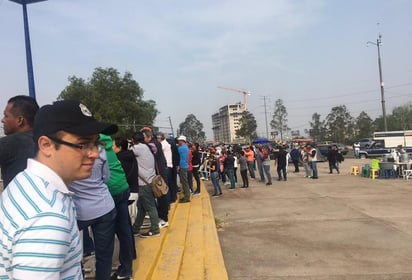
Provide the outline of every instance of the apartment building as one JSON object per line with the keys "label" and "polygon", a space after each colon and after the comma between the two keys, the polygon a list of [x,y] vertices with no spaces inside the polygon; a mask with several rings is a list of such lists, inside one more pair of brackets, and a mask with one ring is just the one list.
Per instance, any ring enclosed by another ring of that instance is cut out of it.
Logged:
{"label": "apartment building", "polygon": [[231,105],[227,105],[220,108],[218,112],[214,113],[212,116],[212,126],[214,141],[227,144],[241,143],[245,142],[244,138],[238,137],[236,136],[236,132],[240,127],[240,119],[242,114],[245,110],[245,105],[240,103]]}

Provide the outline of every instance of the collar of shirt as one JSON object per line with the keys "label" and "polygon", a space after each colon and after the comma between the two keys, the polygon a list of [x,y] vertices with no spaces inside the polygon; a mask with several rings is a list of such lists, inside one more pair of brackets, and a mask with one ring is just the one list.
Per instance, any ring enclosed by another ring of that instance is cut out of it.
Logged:
{"label": "collar of shirt", "polygon": [[64,194],[71,195],[72,193],[73,192],[69,191],[67,187],[60,177],[51,169],[47,166],[33,159],[28,159],[27,164],[27,169],[35,174],[36,174],[44,180],[50,183],[51,186],[53,186],[59,191]]}

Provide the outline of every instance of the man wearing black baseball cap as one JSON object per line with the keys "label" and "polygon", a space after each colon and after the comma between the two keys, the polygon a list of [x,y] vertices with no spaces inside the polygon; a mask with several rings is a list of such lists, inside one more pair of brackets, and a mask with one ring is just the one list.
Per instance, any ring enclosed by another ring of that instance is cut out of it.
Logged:
{"label": "man wearing black baseball cap", "polygon": [[0,217],[0,264],[0,279],[82,279],[81,267],[82,245],[76,221],[76,215],[70,191],[66,187],[75,180],[87,178],[91,175],[93,164],[98,155],[98,133],[112,134],[117,132],[117,126],[112,124],[98,122],[85,105],[77,101],[58,101],[50,105],[46,105],[39,109],[34,122],[33,135],[36,150],[34,159],[29,159],[25,170],[15,177],[0,197],[0,203],[5,211]]}

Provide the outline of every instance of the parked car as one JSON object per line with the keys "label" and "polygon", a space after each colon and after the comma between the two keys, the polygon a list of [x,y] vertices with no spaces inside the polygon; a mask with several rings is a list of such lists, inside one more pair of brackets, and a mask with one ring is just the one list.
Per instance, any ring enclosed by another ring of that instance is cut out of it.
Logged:
{"label": "parked car", "polygon": [[346,155],[349,151],[347,147],[343,144],[339,143],[333,143],[335,144],[331,144],[331,146],[333,145],[337,145],[338,149],[341,153],[342,155]]}
{"label": "parked car", "polygon": [[370,147],[373,142],[373,139],[371,138],[363,138],[358,141],[360,145],[360,149],[364,149],[368,147]]}
{"label": "parked car", "polygon": [[328,144],[318,144],[317,146],[316,144],[317,155],[318,161],[327,161],[327,155],[330,145]]}
{"label": "parked car", "polygon": [[322,161],[326,161],[327,159],[327,155],[330,148],[334,145],[336,145],[341,153],[341,154],[345,156],[348,152],[348,148],[344,145],[339,143],[334,143],[330,144],[320,144],[315,147],[318,148],[319,152],[320,152]]}

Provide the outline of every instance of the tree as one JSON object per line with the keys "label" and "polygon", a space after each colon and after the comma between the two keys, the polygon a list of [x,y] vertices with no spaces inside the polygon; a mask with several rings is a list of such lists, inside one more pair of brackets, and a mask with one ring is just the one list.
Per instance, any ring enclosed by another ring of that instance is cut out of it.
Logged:
{"label": "tree", "polygon": [[390,127],[393,128],[390,130],[408,130],[412,129],[412,104],[407,104],[405,105],[400,106],[394,108],[390,117],[389,118]]}
{"label": "tree", "polygon": [[131,73],[127,72],[121,77],[118,71],[113,68],[96,68],[88,82],[75,76],[68,77],[69,85],[58,95],[58,100],[64,100],[73,99],[81,101],[87,105],[97,119],[118,124],[122,135],[136,131],[136,125],[141,126],[145,125],[152,126],[158,113],[155,101],[151,100],[143,100],[144,91],[133,78]]}
{"label": "tree", "polygon": [[275,108],[272,121],[270,123],[272,129],[275,130],[279,131],[280,135],[280,140],[283,141],[283,134],[291,129],[287,126],[287,118],[288,114],[286,108],[283,103],[283,99],[277,99],[275,103]]}
{"label": "tree", "polygon": [[205,141],[206,139],[205,133],[203,130],[203,124],[192,114],[188,114],[184,122],[182,122],[179,126],[179,133],[182,135],[186,136],[188,141],[194,143],[200,143]]}
{"label": "tree", "polygon": [[366,112],[362,111],[356,119],[356,126],[357,130],[355,139],[352,139],[355,141],[360,139],[361,138],[370,138],[375,129],[374,128],[373,122],[372,120]]}
{"label": "tree", "polygon": [[342,106],[337,106],[332,108],[330,113],[326,116],[325,124],[329,138],[328,140],[333,140],[334,142],[345,143],[349,143],[353,140],[354,136],[354,123],[355,123],[353,118],[348,111],[345,105],[340,105]]}
{"label": "tree", "polygon": [[257,137],[256,131],[257,127],[257,123],[255,118],[253,114],[248,111],[243,111],[239,120],[239,125],[240,129],[236,130],[236,134],[238,137],[242,137],[248,141],[248,143],[251,143],[253,139]]}
{"label": "tree", "polygon": [[320,114],[316,113],[315,112],[312,116],[312,122],[309,122],[310,126],[309,134],[311,138],[316,141],[321,141],[325,140],[326,136],[326,129],[323,121],[320,120]]}

